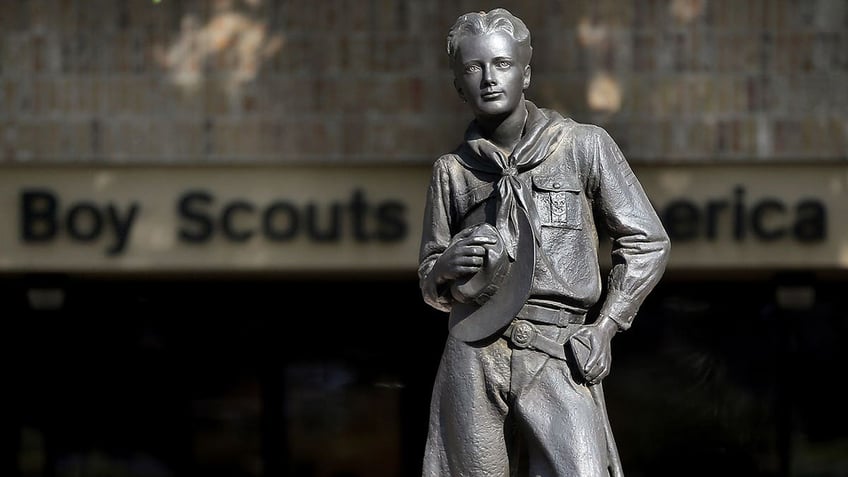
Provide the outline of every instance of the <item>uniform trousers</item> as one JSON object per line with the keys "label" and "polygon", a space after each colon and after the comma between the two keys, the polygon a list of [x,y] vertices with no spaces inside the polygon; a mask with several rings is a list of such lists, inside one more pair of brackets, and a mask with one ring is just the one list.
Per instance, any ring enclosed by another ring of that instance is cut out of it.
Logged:
{"label": "uniform trousers", "polygon": [[[431,398],[430,418],[423,465],[423,477],[608,477],[608,453],[601,412],[588,387],[577,380],[569,363],[536,350],[515,348],[505,337],[495,337],[483,343],[469,344],[448,336],[436,377]],[[540,332],[561,342],[580,326],[575,324],[563,329],[553,325],[536,325]]]}

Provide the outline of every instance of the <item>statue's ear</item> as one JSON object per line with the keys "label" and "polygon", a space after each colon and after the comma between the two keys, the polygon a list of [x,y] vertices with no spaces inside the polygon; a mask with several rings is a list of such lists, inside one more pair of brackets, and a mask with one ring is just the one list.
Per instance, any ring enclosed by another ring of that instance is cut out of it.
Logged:
{"label": "statue's ear", "polygon": [[531,69],[530,65],[526,65],[524,70],[523,85],[523,89],[527,89],[528,88],[530,84],[531,74]]}
{"label": "statue's ear", "polygon": [[460,98],[463,102],[467,102],[467,100],[463,91],[457,80],[454,80],[453,84]]}

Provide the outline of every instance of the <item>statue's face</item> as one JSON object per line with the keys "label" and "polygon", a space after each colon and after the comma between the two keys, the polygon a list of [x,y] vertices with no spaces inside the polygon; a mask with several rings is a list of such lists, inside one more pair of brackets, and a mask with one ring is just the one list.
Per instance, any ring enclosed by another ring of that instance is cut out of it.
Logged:
{"label": "statue's face", "polygon": [[523,92],[529,85],[530,77],[530,67],[520,63],[518,45],[507,33],[498,31],[486,35],[468,36],[462,39],[459,44],[454,69],[455,85],[460,95],[466,100],[476,117],[481,118],[508,115],[522,104]]}

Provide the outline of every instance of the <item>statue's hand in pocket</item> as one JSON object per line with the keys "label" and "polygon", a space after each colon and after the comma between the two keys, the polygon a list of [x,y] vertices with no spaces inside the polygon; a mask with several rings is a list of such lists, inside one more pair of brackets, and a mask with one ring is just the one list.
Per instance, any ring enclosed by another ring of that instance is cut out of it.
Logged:
{"label": "statue's hand in pocket", "polygon": [[574,367],[587,384],[596,384],[609,374],[611,362],[611,336],[601,327],[592,324],[583,326],[573,335],[569,339],[568,345],[574,362]]}

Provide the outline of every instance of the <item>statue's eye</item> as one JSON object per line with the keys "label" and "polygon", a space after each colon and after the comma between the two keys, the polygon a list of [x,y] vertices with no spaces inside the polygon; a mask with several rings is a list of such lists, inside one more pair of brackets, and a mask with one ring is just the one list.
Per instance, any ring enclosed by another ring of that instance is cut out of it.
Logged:
{"label": "statue's eye", "polygon": [[508,60],[499,60],[496,64],[497,67],[500,68],[509,68],[512,64],[512,62]]}
{"label": "statue's eye", "polygon": [[468,73],[473,73],[479,71],[480,71],[481,67],[477,64],[469,64],[465,66],[465,72]]}

